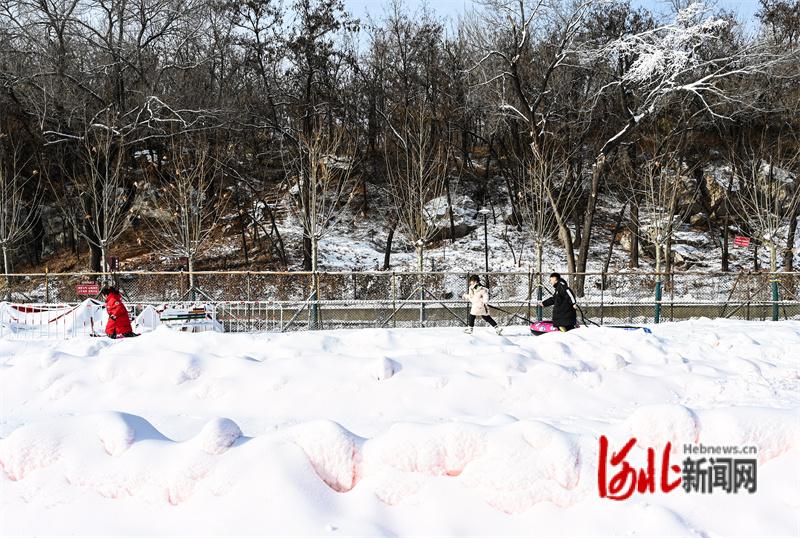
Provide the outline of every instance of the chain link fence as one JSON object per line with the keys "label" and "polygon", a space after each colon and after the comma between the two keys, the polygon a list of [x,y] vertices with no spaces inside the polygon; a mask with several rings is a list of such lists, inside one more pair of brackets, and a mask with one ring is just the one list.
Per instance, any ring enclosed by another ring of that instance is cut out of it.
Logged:
{"label": "chain link fence", "polygon": [[[78,293],[78,285],[113,281],[121,290],[134,315],[147,305],[177,307],[203,304],[212,310],[227,332],[281,331],[354,327],[418,327],[455,326],[465,324],[469,306],[461,296],[467,291],[468,273],[355,272],[293,273],[263,272],[198,272],[193,275],[194,287],[190,287],[189,274],[182,272],[128,272],[111,274],[27,274],[5,275],[0,279],[0,297],[9,303],[31,305],[75,305],[90,297]],[[703,317],[745,319],[800,319],[800,273],[668,273],[586,273],[584,294],[578,301],[586,317],[599,324],[659,322]],[[491,314],[502,324],[522,324],[549,316],[549,309],[536,308],[540,297],[549,297],[551,291],[547,276],[529,272],[481,274],[481,279],[490,290],[494,310]],[[569,281],[575,275],[564,275]]]}

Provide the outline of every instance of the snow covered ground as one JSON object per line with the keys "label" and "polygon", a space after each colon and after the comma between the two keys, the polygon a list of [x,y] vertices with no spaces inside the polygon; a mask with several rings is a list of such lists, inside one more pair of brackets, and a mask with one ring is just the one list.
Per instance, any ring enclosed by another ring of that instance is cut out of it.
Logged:
{"label": "snow covered ground", "polygon": [[[652,334],[594,327],[534,338],[521,327],[500,338],[482,327],[469,337],[456,329],[362,330],[280,334],[181,334],[162,328],[136,339],[117,341],[94,338],[30,342],[0,341],[0,534],[5,535],[299,535],[330,536],[487,535],[798,536],[800,528],[800,324],[700,320],[654,326]],[[758,447],[757,493],[640,493],[622,502],[598,497],[598,436],[606,435],[614,452],[633,436],[639,441],[628,461],[641,467],[648,446],[660,454],[667,440],[673,443],[672,463],[681,463],[684,442]]]}

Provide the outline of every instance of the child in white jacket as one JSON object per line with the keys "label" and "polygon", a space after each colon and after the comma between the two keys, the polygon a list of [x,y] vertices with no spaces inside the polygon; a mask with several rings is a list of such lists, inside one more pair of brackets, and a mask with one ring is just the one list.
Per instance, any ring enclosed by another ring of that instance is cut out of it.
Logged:
{"label": "child in white jacket", "polygon": [[477,316],[481,316],[488,324],[495,328],[495,332],[499,335],[502,333],[502,329],[489,314],[488,308],[489,298],[488,289],[480,284],[479,276],[473,274],[469,279],[469,289],[468,293],[463,295],[463,298],[470,301],[471,307],[468,319],[469,326],[465,329],[465,333],[471,334],[473,330],[475,321]]}

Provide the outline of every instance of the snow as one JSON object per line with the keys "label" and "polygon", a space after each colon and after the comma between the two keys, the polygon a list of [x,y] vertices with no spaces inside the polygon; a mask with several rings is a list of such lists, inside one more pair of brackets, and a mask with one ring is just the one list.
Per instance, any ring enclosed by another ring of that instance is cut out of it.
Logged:
{"label": "snow", "polygon": [[[88,299],[77,305],[51,305],[17,304],[6,302],[0,302],[0,336],[35,339],[54,338],[66,338],[80,336],[104,336],[108,316],[103,304],[93,299]],[[145,305],[139,314],[133,320],[133,327],[136,333],[149,332],[162,325],[176,330],[188,332],[198,332],[209,331],[224,332],[223,326],[216,318],[215,310],[207,305],[197,304],[184,304],[180,306],[162,304],[158,306]],[[206,316],[199,319],[174,319],[176,315],[185,317],[198,312]],[[166,319],[162,324],[162,315]]]}
{"label": "snow", "polygon": [[680,255],[682,260],[699,260],[704,258],[705,254],[703,250],[699,248],[686,244],[673,244],[672,249],[673,253]]}
{"label": "snow", "polygon": [[38,335],[49,335],[53,337],[62,337],[82,335],[102,334],[108,318],[104,305],[98,301],[91,299],[87,299],[75,306],[65,305],[23,305],[6,302],[0,302],[0,335],[20,333]]}
{"label": "snow", "polygon": [[[0,340],[0,518],[3,535],[325,535],[559,535],[796,536],[800,530],[800,488],[796,477],[800,459],[800,370],[795,353],[800,343],[799,322],[747,322],[703,319],[651,327],[654,334],[603,327],[532,337],[525,327],[508,327],[503,338],[482,327],[466,336],[458,328],[345,330],[279,334],[180,333],[161,326],[138,338],[117,341],[83,337],[53,341]],[[606,435],[615,451],[634,435],[638,439],[629,460],[639,465],[650,446],[660,451],[669,440],[678,463],[684,443],[758,446],[758,493],[699,495],[682,491],[639,495],[621,503],[599,498],[597,490],[598,436]]]}
{"label": "snow", "polygon": [[778,166],[771,166],[769,162],[761,160],[759,170],[761,177],[767,180],[770,176],[770,172],[772,172],[772,178],[777,181],[791,187],[795,181],[795,176],[790,172]]}
{"label": "snow", "polygon": [[146,305],[135,319],[133,324],[135,332],[139,333],[148,332],[153,330],[160,325],[161,325],[160,316],[156,309],[151,305]]}
{"label": "snow", "polygon": [[[452,203],[455,223],[460,224],[465,222],[471,225],[475,224],[475,220],[477,217],[477,209],[475,203],[466,195],[454,198]],[[449,220],[448,210],[451,204],[448,204],[446,195],[432,199],[425,206],[425,214],[434,221],[434,223],[441,226],[445,226],[449,225]]]}

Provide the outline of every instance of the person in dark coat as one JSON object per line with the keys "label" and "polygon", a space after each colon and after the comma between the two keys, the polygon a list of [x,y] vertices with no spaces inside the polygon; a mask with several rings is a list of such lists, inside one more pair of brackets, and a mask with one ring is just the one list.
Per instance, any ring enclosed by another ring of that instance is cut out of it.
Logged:
{"label": "person in dark coat", "polygon": [[563,332],[576,328],[577,323],[576,315],[577,303],[574,293],[569,287],[566,281],[561,277],[559,273],[552,273],[549,278],[550,282],[554,289],[553,296],[540,303],[540,306],[553,306],[552,323]]}
{"label": "person in dark coat", "polygon": [[139,336],[133,332],[127,309],[124,305],[119,291],[114,286],[105,286],[101,292],[105,298],[108,320],[105,331],[110,338],[114,339],[120,336],[125,337]]}

